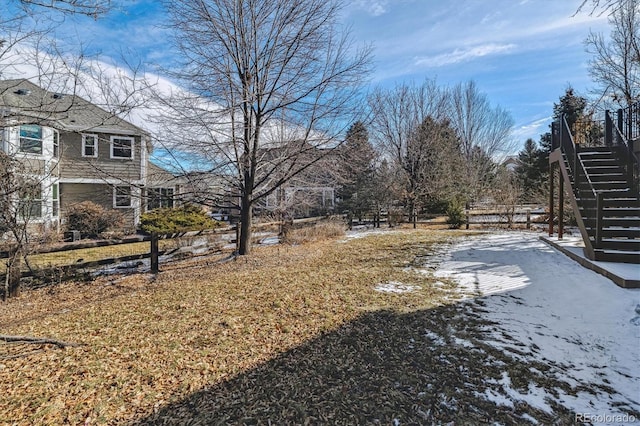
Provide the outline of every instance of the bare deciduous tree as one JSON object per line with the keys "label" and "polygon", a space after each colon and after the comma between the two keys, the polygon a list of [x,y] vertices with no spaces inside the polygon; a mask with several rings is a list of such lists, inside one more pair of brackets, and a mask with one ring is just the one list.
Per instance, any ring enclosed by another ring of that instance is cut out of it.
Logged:
{"label": "bare deciduous tree", "polygon": [[460,168],[455,165],[460,153],[456,136],[449,126],[447,114],[447,94],[431,79],[420,85],[402,85],[390,90],[378,90],[370,97],[370,105],[374,115],[372,126],[374,137],[382,148],[392,163],[392,168],[399,171],[403,190],[402,197],[406,202],[411,220],[415,227],[418,205],[421,200],[441,194],[440,190],[446,186],[443,182],[452,182],[451,173]]}
{"label": "bare deciduous tree", "polygon": [[33,7],[38,8],[54,10],[66,14],[80,14],[96,18],[101,15],[109,11],[112,5],[111,0],[19,0],[20,5],[28,12],[33,12]]}
{"label": "bare deciduous tree", "polygon": [[500,164],[497,168],[490,193],[494,204],[493,208],[500,217],[501,221],[503,218],[506,220],[508,228],[512,228],[515,222],[516,209],[520,202],[522,194],[522,186],[515,172]]}
{"label": "bare deciduous tree", "polygon": [[621,5],[625,0],[582,0],[581,4],[577,7],[576,14],[590,7],[590,15],[596,14],[611,13],[616,11]]}
{"label": "bare deciduous tree", "polygon": [[[40,36],[51,31],[53,27],[51,24],[52,14],[58,21],[68,15],[82,15],[92,17],[96,19],[110,11],[113,6],[111,0],[5,0],[0,11],[0,57],[16,44],[36,36]],[[25,23],[29,18],[35,18],[36,25]]]}
{"label": "bare deciduous tree", "polygon": [[[350,122],[357,108],[359,88],[368,74],[370,63],[369,49],[355,50],[349,40],[349,34],[338,26],[341,2],[321,0],[178,0],[165,2],[175,34],[175,44],[184,61],[182,71],[174,73],[194,97],[178,94],[164,104],[164,108],[174,116],[168,133],[180,138],[178,144],[166,145],[168,151],[191,152],[201,167],[224,182],[223,187],[231,187],[239,208],[241,224],[239,254],[249,254],[251,246],[251,226],[254,206],[257,201],[272,193],[286,181],[301,173],[339,143],[338,136],[344,132],[344,122]],[[176,136],[176,126],[191,130]],[[279,149],[277,157],[267,152],[274,147]]]}
{"label": "bare deciduous tree", "polygon": [[602,100],[603,107],[608,108],[615,106],[622,108],[627,106],[640,99],[640,0],[620,0],[619,5],[609,17],[609,22],[612,28],[609,41],[600,33],[591,32],[585,42],[588,53],[593,56],[589,63],[589,71],[592,78],[598,86],[597,95]]}
{"label": "bare deciduous tree", "polygon": [[487,181],[485,178],[494,171],[497,157],[512,151],[514,146],[514,141],[509,138],[513,125],[513,119],[507,111],[499,107],[492,107],[486,95],[480,92],[474,81],[469,81],[455,86],[451,91],[449,97],[451,104],[451,124],[455,128],[460,139],[461,148],[464,160],[465,176],[467,192],[467,201],[478,199],[486,188]]}

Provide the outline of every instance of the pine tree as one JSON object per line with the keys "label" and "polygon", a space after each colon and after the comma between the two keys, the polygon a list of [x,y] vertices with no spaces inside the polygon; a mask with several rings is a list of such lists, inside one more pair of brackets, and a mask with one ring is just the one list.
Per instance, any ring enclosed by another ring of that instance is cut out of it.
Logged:
{"label": "pine tree", "polygon": [[554,120],[560,119],[564,114],[569,128],[573,130],[576,122],[584,116],[585,111],[587,104],[586,98],[578,96],[574,93],[574,89],[570,86],[565,89],[565,94],[560,99],[558,104],[554,103]]}
{"label": "pine tree", "polygon": [[545,173],[549,171],[543,169],[541,159],[545,159],[548,154],[538,147],[534,140],[530,138],[526,140],[523,150],[518,153],[518,164],[515,171],[522,189],[522,201],[532,201],[538,198],[541,186],[545,183]]}
{"label": "pine tree", "polygon": [[360,219],[371,209],[373,193],[375,189],[374,183],[375,169],[374,161],[376,157],[376,152],[369,141],[368,131],[363,123],[359,121],[353,124],[347,132],[344,145],[340,149],[340,166],[339,174],[342,185],[338,191],[339,205],[340,210]]}

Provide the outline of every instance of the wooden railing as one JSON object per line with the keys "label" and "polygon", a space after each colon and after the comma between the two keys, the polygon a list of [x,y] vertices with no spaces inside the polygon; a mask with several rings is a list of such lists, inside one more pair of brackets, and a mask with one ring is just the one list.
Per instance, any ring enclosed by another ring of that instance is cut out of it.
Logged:
{"label": "wooden railing", "polygon": [[[560,120],[552,124],[552,149],[560,148],[566,161],[574,197],[574,202],[580,201],[584,210],[594,211],[592,208],[587,208],[587,203],[584,202],[584,197],[580,190],[581,185],[586,184],[593,197],[595,204],[595,214],[590,218],[591,222],[595,219],[594,227],[596,232],[591,235],[594,239],[596,244],[601,235],[602,223],[603,195],[598,193],[594,187],[579,156],[580,146],[575,143],[569,126],[564,115]],[[575,212],[579,223],[585,236],[585,245],[591,252],[594,248],[586,228],[585,220],[579,210]]]}
{"label": "wooden railing", "polygon": [[624,109],[619,109],[616,114],[615,122],[609,110],[605,112],[605,142],[607,145],[615,148],[614,153],[620,161],[626,172],[628,181],[636,194],[640,193],[640,162],[637,155],[634,150],[634,141],[640,140],[640,101]]}

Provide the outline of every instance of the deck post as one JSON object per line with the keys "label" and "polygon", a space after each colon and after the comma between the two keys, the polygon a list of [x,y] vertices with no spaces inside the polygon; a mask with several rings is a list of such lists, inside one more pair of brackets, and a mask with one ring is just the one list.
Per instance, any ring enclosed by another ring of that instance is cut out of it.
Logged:
{"label": "deck post", "polygon": [[554,227],[553,223],[554,219],[554,165],[552,162],[549,169],[549,215],[548,228],[549,236],[552,237],[553,235]]}
{"label": "deck post", "polygon": [[605,110],[605,136],[604,134],[605,141],[605,145],[609,147],[613,146],[613,123],[610,114],[609,110]]}
{"label": "deck post", "polygon": [[563,239],[563,232],[564,228],[563,224],[564,206],[564,180],[562,174],[563,173],[559,173],[559,182],[558,195],[559,199],[558,208],[558,239],[561,240]]}

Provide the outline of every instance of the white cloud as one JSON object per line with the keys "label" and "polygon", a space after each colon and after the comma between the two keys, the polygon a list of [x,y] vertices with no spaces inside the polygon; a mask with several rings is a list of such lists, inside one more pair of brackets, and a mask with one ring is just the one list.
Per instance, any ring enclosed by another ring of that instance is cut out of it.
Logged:
{"label": "white cloud", "polygon": [[488,44],[480,45],[467,48],[458,48],[451,52],[450,52],[428,57],[422,57],[416,58],[414,64],[418,66],[439,67],[458,63],[471,61],[476,58],[494,55],[506,54],[511,52],[518,46],[514,44],[502,44],[490,43]]}
{"label": "white cloud", "polygon": [[359,0],[356,4],[361,8],[365,9],[368,13],[374,16],[380,16],[387,13],[388,0],[376,0],[372,1],[366,0]]}
{"label": "white cloud", "polygon": [[520,143],[524,143],[525,140],[530,138],[536,141],[538,140],[540,135],[550,130],[548,127],[553,118],[549,116],[539,119],[535,120],[531,122],[520,125],[515,127],[512,134],[512,138]]}

